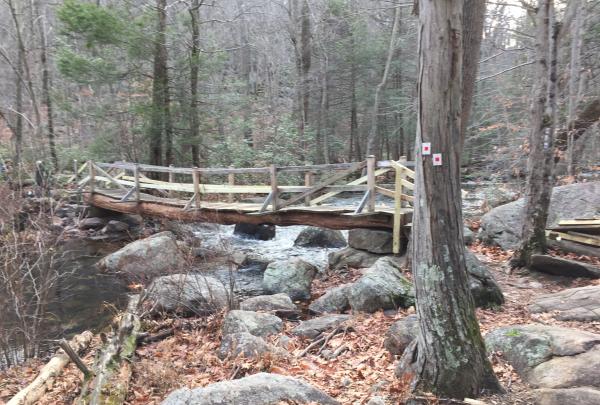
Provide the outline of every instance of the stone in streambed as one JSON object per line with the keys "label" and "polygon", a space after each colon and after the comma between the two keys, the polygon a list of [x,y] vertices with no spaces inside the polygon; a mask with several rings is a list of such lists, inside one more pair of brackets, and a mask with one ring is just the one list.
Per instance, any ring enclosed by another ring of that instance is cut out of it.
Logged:
{"label": "stone in streambed", "polygon": [[234,230],[234,234],[247,239],[265,240],[269,240],[275,238],[276,233],[276,229],[275,225],[265,224],[247,224],[241,223],[235,225]]}
{"label": "stone in streambed", "polygon": [[327,315],[301,322],[292,332],[295,335],[313,339],[323,332],[334,328],[347,321],[353,317],[351,315],[335,314]]}
{"label": "stone in streambed", "polygon": [[353,248],[366,251],[377,254],[393,254],[393,236],[392,232],[388,231],[357,228],[358,229],[353,229],[348,232],[348,245]]}
{"label": "stone in streambed", "polygon": [[382,257],[382,255],[370,253],[366,251],[355,249],[351,247],[347,247],[338,251],[329,253],[328,260],[329,268],[334,271],[346,268],[365,268],[369,267]]}
{"label": "stone in streambed", "polygon": [[313,280],[317,273],[317,268],[311,264],[295,257],[294,259],[273,262],[268,265],[263,276],[263,287],[266,292],[274,294],[279,293],[285,293],[293,300],[306,300],[310,298],[311,294],[311,285]]}
{"label": "stone in streambed", "polygon": [[223,323],[222,330],[223,335],[242,332],[247,332],[255,336],[264,337],[275,334],[281,331],[283,327],[283,323],[281,319],[276,316],[270,314],[241,310],[231,310],[226,316]]}
{"label": "stone in streambed", "polygon": [[352,285],[353,284],[349,283],[340,285],[329,290],[323,295],[312,302],[309,306],[310,311],[317,314],[328,313],[340,313],[350,308],[348,296]]}
{"label": "stone in streambed", "polygon": [[295,240],[294,246],[307,247],[336,248],[340,248],[346,246],[347,242],[342,233],[338,230],[332,230],[324,228],[315,227],[307,227],[302,230]]}

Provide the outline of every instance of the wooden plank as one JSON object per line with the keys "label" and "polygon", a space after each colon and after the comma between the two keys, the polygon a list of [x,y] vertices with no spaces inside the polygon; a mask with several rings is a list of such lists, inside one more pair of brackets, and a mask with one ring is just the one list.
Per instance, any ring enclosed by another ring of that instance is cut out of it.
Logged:
{"label": "wooden plank", "polygon": [[388,197],[395,198],[395,192],[392,190],[378,186],[375,186],[375,191],[380,194],[384,195]]}
{"label": "wooden plank", "polygon": [[90,193],[94,194],[95,182],[95,176],[96,176],[95,172],[95,168],[92,160],[88,161],[89,177],[89,185]]}
{"label": "wooden plank", "polygon": [[95,171],[96,169],[101,175],[109,180],[109,182],[115,185],[119,188],[123,190],[127,190],[119,181],[109,174],[106,171],[99,167],[95,167]]}
{"label": "wooden plank", "polygon": [[201,201],[200,182],[200,173],[198,170],[194,170],[193,175],[193,186],[195,201],[195,206],[196,208],[200,208]]}
{"label": "wooden plank", "polygon": [[[68,178],[67,183],[70,183],[77,180],[79,176],[85,170],[87,166],[88,162],[86,161],[79,169],[75,171],[75,172],[72,176]],[[77,163],[77,162],[75,159],[74,162],[75,166]]]}
{"label": "wooden plank", "polygon": [[395,167],[395,183],[394,202],[393,237],[393,254],[400,254],[401,220],[402,216],[401,212],[402,206],[402,176],[404,171],[404,167]]}
{"label": "wooden plank", "polygon": [[600,226],[600,219],[581,219],[577,220],[560,220],[558,224],[560,226],[578,226],[583,225]]}
{"label": "wooden plank", "polygon": [[[168,167],[144,164],[139,164],[140,170],[144,172],[169,173],[184,174],[192,174],[195,170],[199,171],[201,175],[225,175],[230,173],[243,174],[252,174],[269,173],[269,167],[249,168],[200,168],[196,169],[192,168]],[[124,162],[117,162],[115,163],[98,163],[99,166],[105,168],[113,168],[133,170],[134,163]]]}
{"label": "wooden plank", "polygon": [[[229,173],[228,176],[228,185],[231,187],[235,186],[235,173]],[[234,195],[233,193],[229,193],[228,196],[228,201],[231,203],[235,202],[234,201]],[[234,167],[230,167],[231,170]]]}
{"label": "wooden plank", "polygon": [[277,173],[277,169],[275,165],[271,165],[270,168],[270,173],[271,199],[271,203],[272,211],[277,211],[278,207],[278,190]]}
{"label": "wooden plank", "polygon": [[[311,200],[311,205],[315,205],[321,203],[326,200],[340,193],[340,191],[333,191],[335,192],[330,192]],[[360,185],[366,183],[367,179],[367,176],[363,176],[351,182],[347,183],[347,185]],[[375,175],[378,176],[382,175],[388,172],[391,169],[389,168],[383,168],[375,171]]]}
{"label": "wooden plank", "polygon": [[335,164],[326,164],[314,165],[292,166],[278,167],[278,171],[285,172],[289,172],[322,171],[346,170],[352,167],[353,163],[339,163]]}
{"label": "wooden plank", "polygon": [[552,239],[559,240],[563,239],[580,243],[593,246],[600,247],[600,238],[593,237],[589,235],[581,234],[566,233],[553,231],[546,231],[546,236]]}
{"label": "wooden plank", "polygon": [[137,204],[139,204],[140,200],[140,171],[138,165],[134,165],[134,181],[135,199]]}
{"label": "wooden plank", "polygon": [[[310,187],[314,185],[314,172],[308,170],[305,174],[305,186],[310,188]],[[311,200],[310,196],[306,196],[305,199],[305,206],[310,206],[310,200]]]}
{"label": "wooden plank", "polygon": [[367,190],[363,196],[359,204],[354,212],[355,216],[357,214],[360,214],[364,208],[369,198],[370,190]]}
{"label": "wooden plank", "polygon": [[367,202],[367,212],[374,212],[375,206],[376,196],[375,183],[376,179],[375,172],[375,156],[371,155],[367,157],[367,185],[369,192],[369,196]]}
{"label": "wooden plank", "polygon": [[354,163],[351,168],[338,173],[322,181],[299,195],[292,198],[281,204],[281,207],[285,207],[293,204],[301,200],[310,195],[323,189],[327,186],[332,184],[342,179],[350,174],[355,171],[360,169],[364,167],[365,163],[363,161],[358,163]]}
{"label": "wooden plank", "polygon": [[267,197],[263,203],[259,211],[261,213],[265,212],[271,201],[273,197],[273,192],[269,193]]}

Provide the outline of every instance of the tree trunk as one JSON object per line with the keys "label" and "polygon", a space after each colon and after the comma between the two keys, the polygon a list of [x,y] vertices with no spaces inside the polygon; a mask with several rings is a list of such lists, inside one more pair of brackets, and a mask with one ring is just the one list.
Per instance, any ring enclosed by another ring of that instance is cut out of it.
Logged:
{"label": "tree trunk", "polygon": [[579,102],[579,91],[578,86],[580,71],[581,50],[583,41],[582,28],[584,21],[584,16],[585,2],[582,4],[581,0],[573,0],[575,13],[574,25],[571,39],[570,60],[568,95],[567,138],[567,172],[569,176],[573,175],[574,141],[574,136],[575,130],[573,127],[575,120],[577,106]]}
{"label": "tree trunk", "polygon": [[153,73],[152,106],[150,128],[150,163],[156,165],[163,165],[162,153],[163,147],[163,133],[166,129],[166,125],[165,104],[168,99],[168,83],[167,60],[166,37],[166,0],[156,0],[157,14],[158,19],[157,28],[157,33],[155,39],[155,47]]}
{"label": "tree trunk", "polygon": [[366,152],[367,156],[372,155],[375,151],[377,137],[378,121],[380,97],[381,92],[385,89],[392,59],[396,45],[396,40],[399,24],[401,6],[395,8],[393,25],[388,48],[387,58],[382,78],[379,84],[376,86],[372,111],[372,116],[370,130],[368,137]]}
{"label": "tree trunk", "polygon": [[[353,57],[352,59],[350,80],[351,92],[350,121],[350,140],[348,160],[351,161],[356,160],[360,160],[362,156],[360,142],[358,135],[358,116],[357,112],[358,108],[357,104],[356,85],[357,68]],[[352,38],[352,46],[355,44]]]}
{"label": "tree trunk", "polygon": [[556,108],[556,69],[558,25],[555,20],[553,0],[539,0],[537,9],[536,62],[534,89],[529,139],[528,172],[525,196],[526,204],[524,211],[524,217],[521,243],[511,259],[512,267],[529,265],[531,254],[546,253],[546,239],[545,232],[548,216],[548,212],[554,181],[553,173],[554,159],[554,135]]}
{"label": "tree trunk", "polygon": [[52,99],[50,93],[51,81],[50,70],[48,64],[48,57],[46,36],[45,29],[45,15],[40,14],[40,10],[37,0],[35,3],[36,14],[38,15],[40,41],[41,48],[40,59],[42,67],[42,97],[43,101],[46,106],[47,137],[51,159],[55,172],[60,170],[58,158],[56,150],[55,139],[53,116],[53,108]]}
{"label": "tree trunk", "polygon": [[17,63],[16,93],[16,111],[15,136],[15,148],[14,167],[18,169],[21,162],[22,156],[23,132],[23,118],[22,114],[23,110],[23,82],[22,78],[23,74],[23,60],[25,56],[19,46],[18,52]]}
{"label": "tree trunk", "polygon": [[192,38],[190,61],[190,88],[191,93],[190,108],[190,121],[191,155],[193,167],[200,167],[199,151],[200,137],[199,130],[198,107],[198,90],[199,68],[200,46],[199,24],[200,14],[199,10],[204,0],[193,0],[191,6],[188,10],[191,18]]}
{"label": "tree trunk", "polygon": [[462,112],[461,119],[461,149],[464,144],[472,106],[475,89],[475,84],[478,72],[480,56],[480,50],[482,41],[486,7],[485,0],[464,0],[463,9],[463,45],[464,49],[463,56]]}
{"label": "tree trunk", "polygon": [[[406,350],[397,374],[409,373],[412,378],[412,388],[445,397],[460,398],[477,396],[486,390],[494,391],[501,389],[487,357],[484,343],[475,314],[474,302],[469,289],[464,253],[460,174],[461,149],[460,145],[462,101],[462,60],[463,44],[461,40],[463,2],[459,0],[419,0],[420,21],[418,90],[417,143],[414,214],[413,218],[412,269],[414,277],[420,329],[419,338]],[[433,155],[421,156],[420,149],[422,142],[431,142],[433,153],[441,153],[441,166],[433,166]]]}

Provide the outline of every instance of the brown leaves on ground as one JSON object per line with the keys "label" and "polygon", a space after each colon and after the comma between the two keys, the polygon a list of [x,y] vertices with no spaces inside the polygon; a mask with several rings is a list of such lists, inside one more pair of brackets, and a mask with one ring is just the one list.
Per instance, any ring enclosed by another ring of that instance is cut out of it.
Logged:
{"label": "brown leaves on ground", "polygon": [[[343,404],[365,404],[374,394],[390,398],[393,403],[401,403],[407,392],[408,382],[395,379],[394,368],[397,359],[388,353],[383,346],[386,331],[394,321],[414,312],[414,307],[388,316],[380,312],[369,315],[358,315],[349,322],[349,328],[328,340],[325,349],[332,352],[344,345],[347,349],[336,358],[330,360],[318,355],[319,346],[304,357],[298,357],[312,341],[300,338],[290,334],[297,322],[285,321],[284,332],[269,339],[272,344],[282,346],[289,352],[288,356],[267,355],[257,359],[239,359],[221,360],[216,356],[221,340],[222,313],[206,318],[145,321],[145,330],[155,333],[163,329],[173,327],[176,334],[163,340],[138,348],[133,366],[133,373],[127,400],[128,404],[158,404],[173,390],[184,387],[194,388],[259,372],[269,372],[287,375],[302,379],[333,396]],[[498,327],[516,324],[537,323],[575,328],[600,334],[600,322],[557,321],[549,314],[530,314],[526,308],[536,296],[569,288],[599,283],[591,280],[554,277],[521,269],[508,274],[506,262],[512,253],[475,243],[471,248],[492,270],[505,295],[506,302],[501,308],[476,310],[483,334]],[[492,353],[491,358],[494,371],[506,389],[506,394],[490,396],[482,399],[490,405],[532,404],[531,389],[504,360],[501,353]],[[82,375],[71,363],[53,385],[41,404],[69,404],[78,394]],[[32,362],[0,373],[0,402],[6,400],[33,379],[42,362]],[[350,269],[345,273],[332,273],[313,283],[313,295],[317,297],[333,286],[356,280],[362,274],[360,270]],[[94,352],[90,352],[85,358],[86,364],[91,364]]]}

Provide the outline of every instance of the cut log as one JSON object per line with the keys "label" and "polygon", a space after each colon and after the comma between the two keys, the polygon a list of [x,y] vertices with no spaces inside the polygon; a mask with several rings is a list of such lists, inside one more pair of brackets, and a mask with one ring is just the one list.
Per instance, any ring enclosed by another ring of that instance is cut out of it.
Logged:
{"label": "cut log", "polygon": [[545,255],[534,255],[531,256],[531,269],[549,274],[568,277],[600,278],[600,268],[588,264],[562,258]]}
{"label": "cut log", "polygon": [[115,335],[110,338],[98,355],[92,370],[94,377],[84,380],[82,391],[77,403],[81,405],[122,404],[125,400],[127,393],[132,370],[130,365],[130,361],[137,347],[137,338],[141,325],[138,309],[139,295],[134,295],[130,297],[127,309],[120,319],[119,327]]}
{"label": "cut log", "polygon": [[[48,387],[51,387],[56,377],[60,375],[65,366],[71,361],[69,357],[61,348],[57,353],[42,369],[36,378],[26,387],[17,393],[6,405],[16,405],[35,404],[45,393]],[[82,353],[89,345],[92,339],[93,335],[90,331],[86,331],[77,335],[69,342],[69,346],[76,352]]]}
{"label": "cut log", "polygon": [[600,248],[577,243],[565,240],[557,240],[547,239],[548,246],[549,246],[560,250],[564,252],[593,257],[600,257]]}

